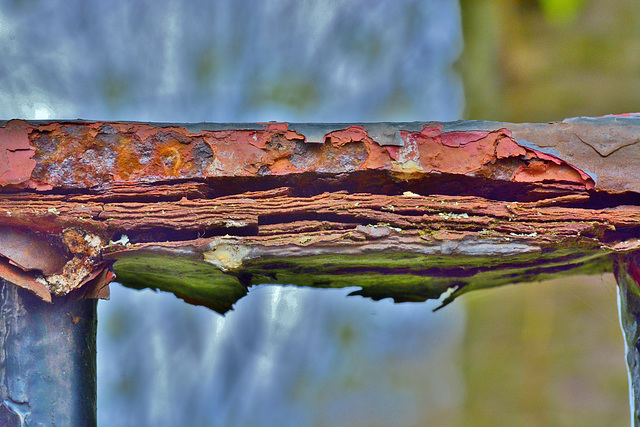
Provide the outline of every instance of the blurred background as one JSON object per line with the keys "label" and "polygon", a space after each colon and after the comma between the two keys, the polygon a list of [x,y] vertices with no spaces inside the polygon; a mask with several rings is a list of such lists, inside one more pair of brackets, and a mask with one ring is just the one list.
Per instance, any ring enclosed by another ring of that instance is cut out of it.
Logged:
{"label": "blurred background", "polygon": [[[0,0],[0,118],[58,119],[63,118],[176,122],[218,121],[389,121],[479,119],[520,122],[546,122],[570,117],[640,111],[640,3],[634,0],[591,1],[587,0],[330,0],[160,1]],[[164,294],[112,286],[112,300],[99,302],[99,421],[104,426],[548,426],[628,426],[627,380],[613,277],[609,274],[511,286],[469,294],[437,313],[430,312],[438,303],[400,304],[345,296],[350,290],[317,290],[278,286],[257,286],[224,317]]]}

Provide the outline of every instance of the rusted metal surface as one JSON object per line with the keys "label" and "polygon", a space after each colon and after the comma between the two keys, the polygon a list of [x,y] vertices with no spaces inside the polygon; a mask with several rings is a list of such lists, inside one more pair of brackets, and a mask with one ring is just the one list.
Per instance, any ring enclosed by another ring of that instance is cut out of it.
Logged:
{"label": "rusted metal surface", "polygon": [[163,252],[190,257],[218,266],[222,271],[237,270],[245,260],[268,257],[379,253],[508,254],[545,251],[564,246],[612,251],[635,250],[640,232],[639,180],[640,156],[635,144],[640,118],[603,118],[543,125],[516,125],[483,122],[322,125],[271,123],[260,125],[164,125],[94,122],[8,122],[0,130],[0,276],[31,290],[44,299],[73,292],[79,297],[107,296],[113,261],[133,253]]}
{"label": "rusted metal surface", "polygon": [[371,170],[388,172],[399,179],[413,179],[436,173],[477,176],[492,179],[517,182],[561,181],[589,189],[595,182],[585,173],[554,156],[521,146],[503,128],[492,131],[443,132],[440,124],[425,125],[419,133],[397,129],[402,145],[382,145],[372,139],[363,126],[351,126],[327,133],[322,144],[307,143],[304,135],[290,129],[287,124],[274,123],[264,125],[264,130],[236,130],[204,131],[194,134],[179,126],[159,127],[143,124],[99,123],[77,124],[55,124],[29,127],[24,123],[9,122],[10,127],[24,129],[35,150],[35,164],[30,175],[6,183],[58,189],[79,189],[102,188],[117,182],[141,182],[148,183],[195,179],[210,179],[229,177],[289,176],[306,173],[322,173],[337,174]]}
{"label": "rusted metal surface", "polygon": [[512,137],[517,141],[524,144],[530,142],[544,150],[549,150],[580,169],[588,171],[597,177],[597,189],[609,192],[623,192],[627,191],[640,192],[640,182],[638,178],[638,164],[640,164],[640,113],[612,115],[595,118],[588,117],[570,118],[558,123],[544,124],[516,124],[485,122],[455,122],[445,127],[449,129],[493,129],[497,126],[504,126],[509,128]]}

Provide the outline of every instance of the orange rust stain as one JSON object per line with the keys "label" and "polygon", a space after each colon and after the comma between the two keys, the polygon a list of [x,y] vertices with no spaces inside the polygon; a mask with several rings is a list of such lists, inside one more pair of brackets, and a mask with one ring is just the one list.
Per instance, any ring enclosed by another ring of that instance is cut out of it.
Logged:
{"label": "orange rust stain", "polygon": [[280,158],[274,160],[270,168],[270,172],[275,175],[284,175],[291,172],[291,171],[296,169],[288,158]]}
{"label": "orange rust stain", "polygon": [[194,147],[206,144],[201,136],[191,134],[181,127],[155,127],[150,125],[92,122],[94,123],[61,123],[56,126],[48,125],[34,128],[31,134],[32,143],[36,146],[36,177],[55,186],[66,187],[91,187],[104,185],[114,181],[135,181],[139,179],[163,179],[177,177],[202,177],[204,173],[203,160],[197,166],[192,163]]}
{"label": "orange rust stain", "polygon": [[[203,170],[195,166],[192,161],[193,157],[192,152],[197,142],[203,140],[190,134],[183,128],[174,127],[150,128],[144,126],[139,133],[136,128],[132,136],[123,141],[119,157],[122,157],[122,161],[118,163],[118,175],[126,179],[134,181],[151,177],[161,179],[180,177],[199,177],[203,175]],[[155,128],[155,132],[150,131]]]}
{"label": "orange rust stain", "polygon": [[121,144],[120,150],[117,154],[116,163],[116,167],[113,173],[113,177],[115,181],[125,181],[129,179],[132,174],[142,169],[138,156],[134,152],[131,143],[131,137],[127,138],[121,138],[120,144]]}
{"label": "orange rust stain", "polygon": [[175,147],[169,146],[165,146],[158,149],[158,153],[162,159],[162,165],[165,171],[165,175],[174,176],[178,176],[183,162],[182,156],[179,149]]}

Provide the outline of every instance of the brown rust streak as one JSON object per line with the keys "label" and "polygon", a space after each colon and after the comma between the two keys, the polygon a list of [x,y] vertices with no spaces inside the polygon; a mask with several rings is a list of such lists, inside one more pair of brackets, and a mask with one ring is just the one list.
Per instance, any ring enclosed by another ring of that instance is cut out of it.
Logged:
{"label": "brown rust streak", "polygon": [[[255,235],[273,236],[279,233],[314,232],[339,232],[362,225],[384,224],[405,231],[410,230],[430,231],[447,230],[473,235],[480,232],[498,236],[526,235],[536,233],[530,240],[556,242],[568,237],[601,238],[606,231],[614,232],[617,227],[640,228],[640,207],[628,206],[606,209],[574,208],[536,203],[503,202],[472,196],[422,196],[411,193],[394,196],[341,192],[325,193],[310,197],[297,197],[289,195],[289,188],[252,192],[217,198],[139,203],[135,202],[90,203],[62,202],[58,196],[40,196],[32,202],[0,200],[0,222],[26,226],[45,223],[60,229],[80,226],[100,234],[104,239],[117,238],[119,234],[132,235],[161,228],[168,228],[177,232],[213,230],[215,235],[236,234],[239,229],[251,227]],[[85,218],[78,217],[82,213],[87,214]]]}

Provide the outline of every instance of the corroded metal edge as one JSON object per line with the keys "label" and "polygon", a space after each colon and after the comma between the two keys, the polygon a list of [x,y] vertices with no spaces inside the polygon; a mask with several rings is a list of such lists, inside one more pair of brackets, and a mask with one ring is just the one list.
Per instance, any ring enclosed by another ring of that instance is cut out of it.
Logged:
{"label": "corroded metal edge", "polygon": [[[640,118],[634,116],[573,119],[551,124],[511,124],[494,122],[315,124],[287,123],[239,124],[184,124],[78,121],[7,121],[0,130],[0,237],[13,245],[0,251],[0,275],[34,292],[43,299],[74,292],[81,297],[106,297],[114,254],[150,247],[200,246],[199,257],[217,266],[216,248],[201,249],[226,235],[246,241],[249,248],[270,247],[258,256],[340,253],[427,252],[439,246],[469,247],[486,254],[489,236],[503,253],[515,245],[539,248],[562,244],[567,238],[616,251],[636,248],[635,211],[623,205],[638,205],[640,154],[637,146]],[[551,220],[524,219],[531,213],[547,216],[551,211],[541,206],[517,213],[509,203],[522,196],[537,203],[567,207]],[[350,208],[339,196],[326,207],[317,199],[345,192],[363,198]],[[508,218],[495,213],[476,214],[473,207],[489,203],[511,212]],[[250,205],[275,198],[289,209],[256,210]],[[428,196],[440,197],[446,186],[446,194],[460,200],[437,199],[447,206],[440,210],[429,206]],[[405,204],[403,197],[413,198],[411,205],[393,215],[395,207]],[[471,203],[467,211],[449,207],[448,203]],[[367,201],[376,201],[363,211],[356,206]],[[610,237],[617,227],[625,227],[626,232]],[[557,227],[569,227],[558,237]],[[321,221],[312,219],[325,210]],[[501,221],[515,221],[512,228]],[[477,197],[465,202],[464,195]],[[263,194],[251,194],[257,187]],[[387,196],[385,204],[375,205]],[[608,213],[600,209],[617,209]]]}

